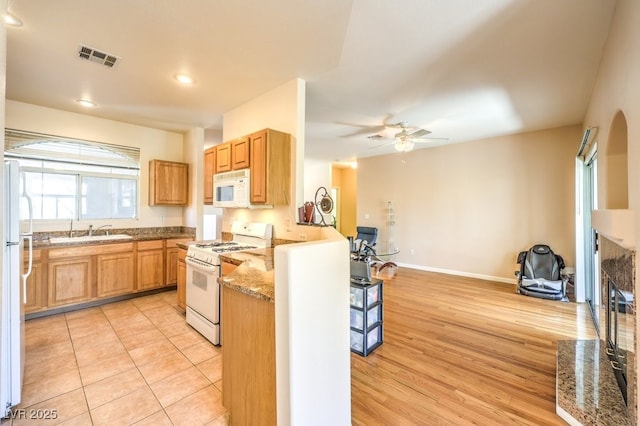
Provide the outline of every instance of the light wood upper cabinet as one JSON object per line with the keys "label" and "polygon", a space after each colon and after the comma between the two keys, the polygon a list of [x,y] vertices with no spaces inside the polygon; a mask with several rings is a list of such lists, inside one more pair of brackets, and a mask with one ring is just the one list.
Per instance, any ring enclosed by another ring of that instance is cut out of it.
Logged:
{"label": "light wood upper cabinet", "polygon": [[137,257],[137,271],[136,290],[146,290],[164,286],[164,245],[162,240],[151,240],[153,241],[138,242]]}
{"label": "light wood upper cabinet", "polygon": [[231,141],[215,146],[215,165],[214,174],[235,170],[245,169],[250,167],[250,146],[248,137],[244,137]]}
{"label": "light wood upper cabinet", "polygon": [[212,204],[214,199],[213,194],[213,175],[215,174],[216,158],[216,147],[213,147],[206,150],[204,154],[204,204]]}
{"label": "light wood upper cabinet", "polygon": [[232,151],[231,142],[227,142],[216,146],[215,163],[215,173],[219,173],[233,170],[232,169]]}
{"label": "light wood upper cabinet", "polygon": [[97,297],[103,297],[114,296],[122,294],[131,293],[134,289],[134,279],[135,273],[133,251],[133,243],[111,245],[114,249],[104,251],[116,251],[115,253],[101,254],[97,256]]}
{"label": "light wood upper cabinet", "polygon": [[250,146],[248,137],[244,137],[235,140],[231,142],[232,148],[232,170],[238,170],[248,168],[250,167]]}
{"label": "light wood upper cabinet", "polygon": [[188,164],[161,160],[151,160],[149,163],[149,205],[170,205],[183,206],[188,204]]}
{"label": "light wood upper cabinet", "polygon": [[251,189],[250,200],[251,204],[284,205],[288,205],[290,201],[290,150],[291,138],[289,134],[269,129],[265,129],[249,136],[251,154],[250,159],[250,168],[251,172],[250,185]]}

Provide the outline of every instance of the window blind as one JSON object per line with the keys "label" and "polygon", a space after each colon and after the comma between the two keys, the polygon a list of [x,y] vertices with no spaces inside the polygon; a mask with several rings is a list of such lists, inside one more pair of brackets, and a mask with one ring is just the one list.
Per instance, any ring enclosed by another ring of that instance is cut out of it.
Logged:
{"label": "window blind", "polygon": [[80,164],[123,168],[139,170],[140,148],[113,144],[49,135],[12,129],[5,129],[5,156],[16,158],[21,158],[39,160],[50,160]]}

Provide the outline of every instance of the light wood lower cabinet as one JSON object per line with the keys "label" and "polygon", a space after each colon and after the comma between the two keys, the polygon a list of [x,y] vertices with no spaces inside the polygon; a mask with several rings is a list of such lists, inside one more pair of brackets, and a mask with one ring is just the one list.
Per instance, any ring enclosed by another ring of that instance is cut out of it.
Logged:
{"label": "light wood lower cabinet", "polygon": [[229,410],[233,424],[242,425],[276,425],[275,336],[275,304],[222,286],[222,324],[223,376],[223,406]]}
{"label": "light wood lower cabinet", "polygon": [[[33,251],[32,271],[26,282],[26,294],[25,313],[41,312],[51,309],[111,297],[160,288],[169,285],[178,284],[178,305],[186,309],[186,265],[184,261],[186,250],[179,248],[176,244],[191,241],[193,238],[177,238],[145,241],[64,247],[48,249],[38,249]],[[24,269],[28,266],[25,253]]]}
{"label": "light wood lower cabinet", "polygon": [[177,305],[184,310],[186,310],[186,281],[187,277],[186,266],[185,257],[186,259],[187,250],[179,248],[178,250],[177,269]]}
{"label": "light wood lower cabinet", "polygon": [[165,284],[170,285],[177,284],[178,276],[178,265],[179,253],[182,249],[177,246],[178,243],[185,243],[193,240],[189,238],[190,239],[167,239],[165,243],[165,249],[166,257],[165,266],[166,270],[165,277]]}
{"label": "light wood lower cabinet", "polygon": [[91,280],[92,256],[80,256],[82,257],[68,258],[49,261],[48,270],[47,307],[53,307],[86,301],[91,298]]}
{"label": "light wood lower cabinet", "polygon": [[[38,311],[47,306],[43,302],[43,278],[41,258],[41,250],[33,250],[32,270],[26,282],[26,295],[25,312],[28,313]],[[24,260],[24,271],[26,272],[28,265],[28,260]]]}
{"label": "light wood lower cabinet", "polygon": [[220,272],[221,276],[225,276],[233,272],[237,267],[237,265],[227,261],[222,261],[221,264],[221,270]]}
{"label": "light wood lower cabinet", "polygon": [[138,242],[137,255],[137,277],[136,290],[140,291],[164,286],[164,244],[162,240],[154,240],[152,241]]}
{"label": "light wood lower cabinet", "polygon": [[106,297],[129,293],[134,290],[134,260],[130,252],[126,253],[101,255],[97,256],[97,297]]}

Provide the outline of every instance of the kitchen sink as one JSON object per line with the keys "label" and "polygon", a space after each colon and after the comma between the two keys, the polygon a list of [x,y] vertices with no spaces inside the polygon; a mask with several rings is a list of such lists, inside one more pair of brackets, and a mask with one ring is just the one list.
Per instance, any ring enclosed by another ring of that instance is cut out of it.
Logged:
{"label": "kitchen sink", "polygon": [[127,240],[132,239],[132,236],[124,234],[113,234],[111,235],[99,235],[71,237],[59,237],[49,238],[50,243],[54,244],[63,243],[97,242],[102,241],[123,240]]}

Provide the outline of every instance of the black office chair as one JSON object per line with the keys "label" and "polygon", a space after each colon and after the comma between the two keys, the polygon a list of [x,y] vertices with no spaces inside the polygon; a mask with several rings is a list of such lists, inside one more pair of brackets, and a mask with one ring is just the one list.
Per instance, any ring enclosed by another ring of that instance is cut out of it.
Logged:
{"label": "black office chair", "polygon": [[[360,226],[356,228],[357,230],[357,235],[355,240],[351,237],[349,237],[351,245],[351,260],[358,261],[363,261],[375,269],[377,274],[387,267],[397,267],[396,263],[390,260],[385,260],[379,257],[378,256],[374,247],[376,244],[378,233],[378,229],[374,227],[368,227]],[[384,257],[390,254],[380,254]]]}
{"label": "black office chair", "polygon": [[351,246],[352,259],[363,260],[376,254],[374,247],[376,244],[378,233],[378,229],[374,227],[357,226],[357,233],[356,237]]}

